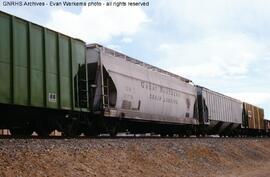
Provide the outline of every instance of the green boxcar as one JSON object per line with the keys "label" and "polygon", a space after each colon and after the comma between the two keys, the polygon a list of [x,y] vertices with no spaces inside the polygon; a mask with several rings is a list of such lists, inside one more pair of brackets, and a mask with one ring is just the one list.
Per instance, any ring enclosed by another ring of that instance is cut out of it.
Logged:
{"label": "green boxcar", "polygon": [[85,44],[82,40],[75,39],[19,18],[0,11],[0,104],[18,105],[45,108],[64,110],[82,110],[87,111],[88,104],[84,104],[83,109],[81,108],[77,90],[79,84],[80,80],[87,80],[86,75],[87,69],[82,69],[81,78],[77,79],[79,68],[85,66]]}

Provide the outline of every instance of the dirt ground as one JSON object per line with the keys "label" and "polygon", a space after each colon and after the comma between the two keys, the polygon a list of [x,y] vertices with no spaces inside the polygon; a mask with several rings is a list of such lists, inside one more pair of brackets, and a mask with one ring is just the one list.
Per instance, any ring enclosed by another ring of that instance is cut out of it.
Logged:
{"label": "dirt ground", "polygon": [[145,138],[131,139],[120,138],[118,139],[33,139],[28,140],[22,139],[0,139],[0,177],[11,177],[18,176],[22,177],[35,176],[39,177],[52,176],[60,177],[68,176],[73,177],[77,176],[124,177],[128,176],[141,177],[179,177],[183,176],[188,177],[201,177],[210,176],[233,177],[237,176],[244,177],[270,177],[270,139],[240,139],[218,138],[203,138],[199,139],[195,138],[185,139],[143,139]]}

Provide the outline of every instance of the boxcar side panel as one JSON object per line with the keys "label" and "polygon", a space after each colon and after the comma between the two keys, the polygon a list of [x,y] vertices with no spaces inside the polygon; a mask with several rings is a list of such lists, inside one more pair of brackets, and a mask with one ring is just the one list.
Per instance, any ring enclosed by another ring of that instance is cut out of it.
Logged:
{"label": "boxcar side panel", "polygon": [[71,78],[70,80],[71,75],[70,70],[71,64],[70,62],[71,58],[69,54],[70,49],[69,40],[67,37],[60,35],[59,42],[59,48],[60,66],[60,89],[61,107],[64,109],[70,109],[72,106],[72,102],[71,91],[73,90],[71,86]]}
{"label": "boxcar side panel", "polygon": [[11,17],[7,15],[3,14],[0,13],[0,26],[1,24],[0,31],[0,80],[1,81],[0,88],[0,102],[3,103],[11,103],[11,86],[10,82],[11,78],[11,69],[10,65],[11,61],[11,44],[12,44],[10,36],[11,36]]}
{"label": "boxcar side panel", "polygon": [[247,122],[247,128],[252,129],[264,129],[264,110],[260,108],[255,106],[248,103],[243,103],[244,109],[244,121]]}
{"label": "boxcar side panel", "polygon": [[270,132],[270,120],[264,120],[265,131],[268,133]]}
{"label": "boxcar side panel", "polygon": [[28,38],[27,40],[28,32],[28,27],[26,22],[19,19],[15,19],[13,25],[13,42],[14,40],[13,46],[14,64],[13,62],[14,72],[14,78],[13,82],[14,86],[14,103],[18,105],[28,105],[28,97],[29,99],[28,90],[28,78],[28,67],[27,69],[28,63]]}
{"label": "boxcar side panel", "polygon": [[58,106],[59,97],[58,92],[58,83],[57,76],[58,72],[57,65],[58,56],[57,52],[57,34],[54,33],[50,31],[46,31],[46,77],[47,105],[48,107],[53,108],[57,108]]}
{"label": "boxcar side panel", "polygon": [[[75,88],[76,86],[74,80],[79,70],[79,66],[83,66],[85,63],[85,44],[84,42],[45,28],[14,16],[1,12],[0,13],[0,82],[0,103],[5,104],[10,104],[28,106],[72,110],[79,110],[78,105],[75,105]],[[85,68],[83,73],[82,71],[80,80],[86,80],[86,75],[87,69]],[[80,84],[86,87],[86,82]]]}
{"label": "boxcar side panel", "polygon": [[44,74],[43,53],[44,55],[43,36],[43,30],[42,28],[35,25],[31,25],[30,30],[30,49],[31,47],[30,54],[30,62],[31,74],[30,79],[31,77],[31,84],[30,82],[31,88],[31,105],[34,106],[40,106],[40,107],[44,106],[45,99],[43,94],[45,90],[44,87],[44,81],[43,83],[44,77],[43,79]]}
{"label": "boxcar side panel", "polygon": [[260,108],[259,110],[260,120],[259,118],[260,125],[260,129],[265,129],[264,125],[265,127],[264,122],[264,109]]}

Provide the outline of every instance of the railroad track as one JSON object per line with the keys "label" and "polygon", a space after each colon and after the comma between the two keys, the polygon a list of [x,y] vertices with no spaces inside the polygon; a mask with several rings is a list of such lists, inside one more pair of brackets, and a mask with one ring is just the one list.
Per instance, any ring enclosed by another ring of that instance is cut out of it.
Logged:
{"label": "railroad track", "polygon": [[154,135],[150,136],[146,135],[138,135],[134,136],[132,135],[128,135],[124,136],[124,135],[119,136],[111,137],[108,135],[95,136],[91,137],[87,136],[69,137],[61,136],[50,136],[46,137],[34,136],[18,136],[6,135],[2,135],[1,134],[0,139],[269,139],[269,137],[261,136],[263,137],[224,137],[214,136],[198,137],[194,136],[186,137],[162,137],[158,135]]}

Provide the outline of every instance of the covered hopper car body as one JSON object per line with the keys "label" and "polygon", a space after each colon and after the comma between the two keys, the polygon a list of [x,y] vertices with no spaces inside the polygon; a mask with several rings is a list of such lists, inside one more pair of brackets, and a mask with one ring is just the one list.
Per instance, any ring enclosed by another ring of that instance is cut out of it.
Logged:
{"label": "covered hopper car body", "polygon": [[72,116],[72,114],[80,114],[88,111],[88,102],[82,103],[80,97],[88,97],[88,92],[78,94],[82,90],[87,88],[85,83],[79,82],[82,80],[87,80],[87,68],[83,70],[81,66],[85,64],[85,43],[81,41],[32,23],[17,17],[1,12],[0,13],[0,106],[0,110],[1,114],[0,119],[0,128],[9,128],[12,134],[21,134],[25,135],[32,134],[33,130],[41,134],[48,134],[51,130],[55,128],[57,120],[61,121],[66,116]]}
{"label": "covered hopper car body", "polygon": [[[135,125],[129,126],[133,122],[141,122],[142,126],[139,129],[147,131],[152,128],[142,123],[144,122],[152,122],[153,124],[196,125],[198,124],[198,120],[194,115],[194,111],[196,107],[196,103],[197,93],[196,88],[192,85],[190,80],[184,78],[165,71],[161,69],[142,62],[110,49],[97,44],[87,45],[87,62],[88,68],[93,72],[88,76],[90,84],[97,86],[93,90],[90,102],[93,102],[92,109],[99,114],[101,110],[105,110],[103,115],[106,119],[117,120],[121,119],[121,122],[128,122],[127,127],[131,132]],[[137,128],[132,131],[139,131]],[[163,128],[158,127],[158,131]]]}
{"label": "covered hopper car body", "polygon": [[242,102],[233,98],[224,95],[206,88],[199,86],[197,86],[199,106],[198,105],[199,111],[200,123],[204,125],[205,131],[209,134],[215,134],[226,135],[231,134],[231,135],[239,133],[238,131],[241,126],[242,122]]}

